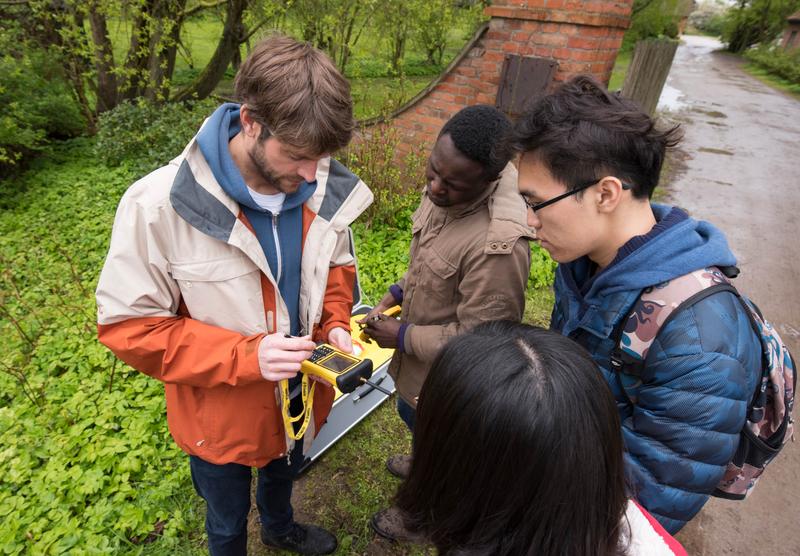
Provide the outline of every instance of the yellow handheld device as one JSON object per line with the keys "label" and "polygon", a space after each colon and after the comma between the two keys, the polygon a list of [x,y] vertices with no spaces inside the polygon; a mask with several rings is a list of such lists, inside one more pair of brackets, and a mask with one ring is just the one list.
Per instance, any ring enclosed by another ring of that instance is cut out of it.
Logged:
{"label": "yellow handheld device", "polygon": [[[398,316],[401,312],[401,305],[394,305],[383,312],[383,315],[394,318]],[[372,339],[362,330],[359,335],[359,340],[363,342],[370,343],[372,342]],[[362,329],[365,325],[361,325]]]}
{"label": "yellow handheld device", "polygon": [[372,376],[373,368],[373,362],[369,359],[360,359],[352,355],[344,353],[327,344],[320,344],[312,353],[310,358],[302,362],[301,370],[304,374],[317,376],[329,383],[336,386],[342,393],[349,393]]}
{"label": "yellow handheld device", "polygon": [[[361,359],[340,351],[328,344],[321,344],[313,350],[311,357],[301,363],[302,382],[301,386],[303,410],[299,415],[292,417],[289,412],[290,400],[288,384],[287,380],[280,381],[283,420],[287,434],[291,439],[298,440],[303,437],[310,421],[315,385],[309,378],[310,375],[316,376],[336,387],[343,393],[349,393],[355,390],[361,383],[367,383],[373,372],[373,363],[371,359]],[[293,425],[301,419],[304,421],[295,433]]]}

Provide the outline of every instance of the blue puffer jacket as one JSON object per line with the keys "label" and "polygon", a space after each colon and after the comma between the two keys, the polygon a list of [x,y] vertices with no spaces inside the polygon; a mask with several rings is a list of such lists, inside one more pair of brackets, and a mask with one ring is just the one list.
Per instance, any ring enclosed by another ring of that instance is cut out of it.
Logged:
{"label": "blue puffer jacket", "polygon": [[643,289],[707,266],[736,264],[722,233],[708,223],[693,220],[679,209],[653,204],[657,225],[647,235],[635,237],[621,248],[614,262],[593,277],[587,257],[558,267],[555,285],[556,301],[550,327],[574,339],[587,348],[603,372],[616,399],[621,420],[631,494],[673,534],[698,512],[721,478],[736,449],[760,366],[761,346],[741,305],[729,291],[715,294],[678,313],[660,330],[646,357],[638,403],[634,406],[623,392],[619,379],[610,368],[609,357],[614,344],[611,335],[619,320],[626,317]]}

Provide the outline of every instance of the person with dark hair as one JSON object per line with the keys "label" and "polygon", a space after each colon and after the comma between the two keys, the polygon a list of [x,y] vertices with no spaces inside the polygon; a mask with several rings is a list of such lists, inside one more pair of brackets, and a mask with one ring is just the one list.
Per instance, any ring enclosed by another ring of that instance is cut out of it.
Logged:
{"label": "person with dark hair", "polygon": [[[658,315],[669,300],[658,300],[632,315],[643,293],[656,291],[693,273],[733,269],[736,261],[722,233],[711,224],[691,218],[681,209],[650,202],[668,148],[676,146],[680,138],[678,126],[663,130],[631,100],[609,92],[590,77],[577,77],[538,101],[517,121],[512,140],[519,157],[519,190],[528,205],[528,221],[542,245],[558,263],[551,328],[578,341],[600,366],[617,402],[626,449],[626,462],[635,496],[670,532],[676,532],[699,511],[723,476],[736,451],[761,364],[761,343],[754,333],[744,308],[730,291],[719,292],[677,310],[663,324]],[[616,354],[622,331],[653,341],[640,364],[622,366]]]}
{"label": "person with dark hair", "polygon": [[[302,462],[303,442],[295,442],[284,424],[279,381],[296,381],[301,362],[310,356],[316,341],[326,341],[343,350],[352,351],[349,328],[356,268],[347,226],[372,202],[372,194],[362,181],[329,155],[349,143],[354,127],[349,83],[327,56],[310,45],[277,35],[260,41],[240,67],[233,84],[239,103],[224,103],[210,117],[178,158],[134,183],[123,196],[116,214],[109,251],[97,288],[98,336],[121,360],[164,383],[170,433],[188,457],[195,491],[206,501],[208,546],[212,555],[244,555],[247,551],[247,520],[251,505],[251,468],[258,468],[256,495],[263,544],[303,554],[328,554],[336,549],[335,535],[315,525],[295,523],[291,502],[292,482]],[[313,395],[313,416],[304,439],[310,441],[331,410],[333,389],[317,384]]]}
{"label": "person with dark hair", "polygon": [[436,359],[420,393],[410,473],[399,489],[395,501],[405,517],[406,526],[432,542],[442,554],[510,556],[531,555],[585,556],[685,554],[681,546],[626,494],[620,423],[615,401],[589,354],[572,340],[548,330],[506,321],[482,324],[470,332],[450,340]]}
{"label": "person with dark hair", "polygon": [[[364,319],[365,331],[383,347],[396,348],[389,370],[399,392],[397,403],[399,415],[413,432],[416,399],[436,353],[449,338],[483,321],[502,319],[520,320],[523,314],[530,259],[528,239],[531,233],[526,223],[525,206],[517,191],[517,172],[510,162],[511,152],[505,140],[512,126],[504,114],[489,105],[463,108],[444,125],[430,155],[426,170],[428,183],[419,207],[412,217],[412,237],[408,269]],[[396,517],[396,508],[390,508],[375,515],[373,525],[382,536],[395,539],[405,538],[405,532]],[[407,474],[411,456],[397,455],[388,459],[387,466],[390,472],[401,477]],[[402,306],[401,320],[386,317],[381,313],[398,303]]]}

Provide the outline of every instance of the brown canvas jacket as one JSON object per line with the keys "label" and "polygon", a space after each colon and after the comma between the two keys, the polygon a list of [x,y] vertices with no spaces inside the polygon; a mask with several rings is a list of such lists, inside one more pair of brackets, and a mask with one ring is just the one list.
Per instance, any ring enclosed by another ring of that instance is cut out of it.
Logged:
{"label": "brown canvas jacket", "polygon": [[399,395],[413,406],[435,356],[448,339],[475,326],[481,322],[500,319],[521,320],[524,308],[524,296],[530,265],[529,240],[533,234],[527,224],[527,209],[517,189],[517,170],[510,163],[504,170],[499,181],[492,183],[486,193],[468,204],[444,208],[435,206],[425,195],[412,218],[412,237],[409,268],[398,284],[403,289],[402,320],[410,324],[404,335],[404,354],[397,349],[388,371],[395,381]]}

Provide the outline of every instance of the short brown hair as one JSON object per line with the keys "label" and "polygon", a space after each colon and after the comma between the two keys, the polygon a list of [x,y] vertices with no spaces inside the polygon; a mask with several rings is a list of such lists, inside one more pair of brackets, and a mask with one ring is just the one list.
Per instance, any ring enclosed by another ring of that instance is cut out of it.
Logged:
{"label": "short brown hair", "polygon": [[242,64],[235,78],[234,85],[237,100],[248,107],[254,118],[268,129],[279,140],[306,153],[318,155],[335,151],[349,144],[355,124],[352,113],[352,101],[349,84],[327,55],[307,43],[301,43],[287,36],[275,35],[261,40]]}

